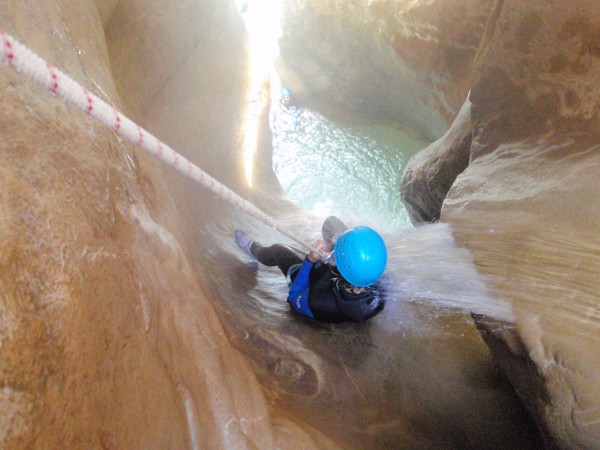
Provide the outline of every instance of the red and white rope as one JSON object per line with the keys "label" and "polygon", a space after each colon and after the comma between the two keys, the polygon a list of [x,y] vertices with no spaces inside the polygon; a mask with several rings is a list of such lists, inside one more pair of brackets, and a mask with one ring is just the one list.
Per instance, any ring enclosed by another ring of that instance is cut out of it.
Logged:
{"label": "red and white rope", "polygon": [[326,259],[325,255],[294,235],[291,231],[276,224],[273,218],[219,182],[147,131],[92,93],[19,42],[9,34],[0,29],[0,61],[25,77],[45,87],[50,92],[67,103],[73,104],[86,114],[92,117],[127,140],[142,147],[146,151],[157,157],[183,174],[209,189],[231,204],[292,239],[308,249],[316,252]]}

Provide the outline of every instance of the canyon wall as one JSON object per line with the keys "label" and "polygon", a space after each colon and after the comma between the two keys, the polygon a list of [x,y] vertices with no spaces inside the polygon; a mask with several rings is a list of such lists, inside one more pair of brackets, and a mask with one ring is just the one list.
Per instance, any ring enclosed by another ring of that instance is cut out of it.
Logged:
{"label": "canyon wall", "polygon": [[406,0],[354,0],[348,1],[326,0],[284,0],[283,5],[283,35],[280,40],[281,58],[278,67],[284,82],[301,98],[305,95],[341,105],[360,114],[400,122],[427,138],[435,140],[445,132],[463,103],[469,88],[472,63],[493,5],[493,0],[410,1]]}
{"label": "canyon wall", "polygon": [[[448,134],[414,160],[405,179],[404,200],[412,206],[414,222],[440,219],[453,225],[457,239],[471,251],[495,294],[513,304],[517,318],[516,328],[478,315],[477,327],[550,446],[594,448],[598,440],[598,358],[593,338],[598,322],[596,275],[599,266],[597,148],[599,6],[592,2],[456,1],[445,2],[373,1],[285,2],[286,32],[282,40],[282,75],[296,93],[334,102],[362,114],[400,122],[433,139]],[[0,221],[0,446],[7,448],[336,448],[334,443],[306,424],[297,425],[269,404],[254,371],[293,385],[285,357],[268,366],[279,354],[266,342],[262,367],[233,350],[213,305],[221,304],[210,278],[216,261],[236,276],[234,259],[216,241],[230,241],[231,216],[213,195],[186,180],[3,66],[0,70],[0,184],[4,208]],[[251,198],[241,161],[249,104],[269,99],[252,97],[243,24],[232,3],[217,0],[170,2],[133,0],[90,2],[0,0],[0,26],[223,182]],[[394,379],[402,377],[402,364],[420,366],[415,355],[431,350],[430,361],[445,362],[433,378],[448,395],[441,403],[438,392],[419,392],[420,381],[406,380],[406,397],[400,396],[383,372],[378,390],[397,394],[388,403],[406,414],[359,432],[391,439],[400,433],[417,448],[425,442],[478,443],[488,435],[528,445],[536,440],[522,433],[518,408],[470,324],[462,324],[465,340],[457,333],[439,343],[453,350],[440,359],[426,336],[406,341],[390,367]],[[284,325],[322,344],[324,335],[348,339],[351,350],[371,332],[356,330],[338,334],[292,320]],[[348,395],[348,417],[355,405],[352,374],[343,361],[333,374],[349,381],[317,398],[328,414],[335,395]],[[455,414],[458,409],[490,412],[466,425]],[[366,404],[365,415],[376,416],[378,405]],[[259,122],[268,149],[265,112]],[[284,335],[283,343],[298,345],[302,340]],[[493,434],[483,428],[499,417]],[[383,322],[396,331],[395,315]],[[366,366],[363,384],[372,384]],[[323,429],[343,426],[323,421]]]}
{"label": "canyon wall", "polygon": [[599,153],[600,5],[596,2],[523,2],[507,0],[498,1],[476,58],[474,78],[468,102],[446,135],[410,162],[402,184],[403,197],[416,222],[440,219],[453,225],[460,242],[474,252],[476,263],[498,296],[511,302],[517,317],[515,328],[486,317],[475,318],[485,339],[543,433],[548,447],[573,448],[597,448],[600,437],[600,354],[595,343],[599,324],[597,276],[600,265],[600,204]]}
{"label": "canyon wall", "polygon": [[[115,135],[4,66],[0,67],[0,183],[3,205],[0,228],[0,448],[261,448],[334,447],[329,441],[271,412],[252,370],[244,358],[231,347],[209,300],[213,294],[192,269],[180,219],[173,198],[178,192],[200,190],[176,179],[173,173]],[[147,117],[186,105],[176,102],[159,109],[161,94],[182,99],[193,97],[177,88],[177,70],[190,53],[203,62],[192,71],[207,89],[194,91],[195,111],[161,116],[163,127],[152,131],[210,167],[218,150],[236,148],[241,138],[236,118],[242,114],[245,84],[244,31],[236,11],[220,2],[182,3],[171,7],[164,2],[114,2],[22,1],[1,0],[0,26],[94,93],[148,126],[156,122]],[[177,15],[181,28],[168,24],[174,34],[165,35],[164,23],[157,28],[149,15],[167,20]],[[107,48],[104,26],[113,40],[138,43]],[[127,69],[128,62],[142,59],[146,69],[133,73]],[[215,28],[227,28],[227,38],[215,38]],[[154,52],[140,52],[139,45],[150,42]],[[143,20],[145,33],[139,33],[134,19]],[[230,177],[237,178],[239,168],[233,163]],[[195,26],[208,18],[213,28]],[[196,131],[191,137],[177,126]],[[213,50],[210,61],[205,60],[207,48]],[[175,54],[179,59],[160,58]]]}

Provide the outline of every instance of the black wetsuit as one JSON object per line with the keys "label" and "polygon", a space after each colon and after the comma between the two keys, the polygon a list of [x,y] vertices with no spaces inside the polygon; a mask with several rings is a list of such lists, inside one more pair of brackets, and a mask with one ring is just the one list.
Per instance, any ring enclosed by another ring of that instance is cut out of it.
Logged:
{"label": "black wetsuit", "polygon": [[[293,310],[301,314],[322,322],[336,323],[346,321],[362,322],[374,316],[383,310],[385,303],[384,290],[380,282],[368,287],[360,289],[355,288],[359,293],[352,292],[353,286],[348,284],[341,276],[333,266],[321,263],[312,263],[287,246],[276,244],[269,247],[264,247],[255,242],[251,248],[251,253],[263,264],[270,266],[278,266],[284,275],[292,281],[288,301]],[[339,220],[331,217],[325,222],[323,233],[325,239],[331,242],[335,237],[328,227],[332,225],[332,219]],[[341,226],[346,227],[341,222],[333,224],[339,232]]]}
{"label": "black wetsuit", "polygon": [[347,321],[362,322],[374,316],[383,310],[385,303],[384,291],[380,283],[361,289],[355,294],[346,288],[352,288],[339,274],[336,270],[327,264],[317,263],[310,269],[309,280],[308,308],[316,320],[333,323]]}

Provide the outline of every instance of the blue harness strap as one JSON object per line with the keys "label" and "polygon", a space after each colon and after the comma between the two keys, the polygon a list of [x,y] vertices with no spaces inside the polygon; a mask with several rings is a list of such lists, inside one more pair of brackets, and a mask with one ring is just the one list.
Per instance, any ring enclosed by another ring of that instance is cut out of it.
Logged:
{"label": "blue harness strap", "polygon": [[287,273],[286,278],[288,286],[288,288],[291,288],[293,282],[292,278],[295,273],[299,270],[302,265],[302,263],[298,263],[290,266]]}
{"label": "blue harness strap", "polygon": [[[287,300],[291,305],[293,309],[301,314],[314,319],[314,317],[308,306],[309,288],[309,279],[310,271],[313,265],[310,261],[304,259],[304,261],[297,270],[298,272],[293,282],[290,287],[289,295]],[[288,271],[289,276],[294,266],[292,266]]]}

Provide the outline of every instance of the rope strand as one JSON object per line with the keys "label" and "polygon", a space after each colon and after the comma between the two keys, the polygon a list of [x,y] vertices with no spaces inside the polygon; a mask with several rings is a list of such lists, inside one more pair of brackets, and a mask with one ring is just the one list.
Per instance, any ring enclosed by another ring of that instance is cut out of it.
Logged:
{"label": "rope strand", "polygon": [[63,72],[56,68],[0,28],[0,61],[32,81],[43,86],[51,93],[65,102],[74,105],[82,111],[130,142],[139,146],[186,176],[196,181],[236,207],[244,211],[270,227],[295,241],[304,247],[318,254],[325,261],[327,256],[296,236],[290,230],[276,224],[273,218],[213,178],[173,149],[79,84]]}

